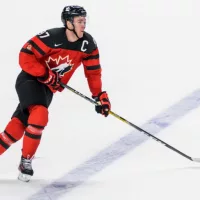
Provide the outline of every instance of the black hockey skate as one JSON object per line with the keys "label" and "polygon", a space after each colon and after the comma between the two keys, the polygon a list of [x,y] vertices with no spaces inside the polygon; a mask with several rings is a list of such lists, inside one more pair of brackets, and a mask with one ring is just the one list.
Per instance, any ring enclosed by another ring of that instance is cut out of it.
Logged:
{"label": "black hockey skate", "polygon": [[34,172],[32,168],[32,159],[27,159],[23,157],[21,157],[21,160],[18,168],[20,172],[18,178],[20,180],[25,182],[29,182],[31,178],[32,175],[33,177]]}

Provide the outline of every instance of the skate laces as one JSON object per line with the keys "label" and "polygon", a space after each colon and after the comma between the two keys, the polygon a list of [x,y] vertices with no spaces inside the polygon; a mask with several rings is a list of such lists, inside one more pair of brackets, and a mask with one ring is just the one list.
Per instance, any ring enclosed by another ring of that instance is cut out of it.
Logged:
{"label": "skate laces", "polygon": [[32,170],[32,164],[31,166],[32,162],[32,159],[30,159],[22,158],[22,165],[23,165],[25,169]]}

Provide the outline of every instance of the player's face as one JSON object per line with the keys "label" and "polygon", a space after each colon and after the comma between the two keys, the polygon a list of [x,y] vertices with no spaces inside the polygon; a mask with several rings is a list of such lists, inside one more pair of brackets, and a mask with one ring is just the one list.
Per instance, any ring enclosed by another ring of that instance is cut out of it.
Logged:
{"label": "player's face", "polygon": [[79,17],[74,17],[74,23],[73,21],[75,29],[75,30],[77,34],[79,37],[79,38],[83,37],[83,35],[86,25],[86,17],[78,16]]}

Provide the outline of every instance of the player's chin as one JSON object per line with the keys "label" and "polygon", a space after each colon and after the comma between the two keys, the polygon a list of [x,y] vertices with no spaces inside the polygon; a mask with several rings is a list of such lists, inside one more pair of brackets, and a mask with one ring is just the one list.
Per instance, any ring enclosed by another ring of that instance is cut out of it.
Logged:
{"label": "player's chin", "polygon": [[83,31],[78,34],[79,38],[82,38],[84,34],[84,31]]}

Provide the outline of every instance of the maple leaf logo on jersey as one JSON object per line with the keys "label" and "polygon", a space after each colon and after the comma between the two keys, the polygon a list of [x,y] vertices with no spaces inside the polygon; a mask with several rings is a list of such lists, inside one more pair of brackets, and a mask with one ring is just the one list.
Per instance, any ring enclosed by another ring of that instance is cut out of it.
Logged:
{"label": "maple leaf logo on jersey", "polygon": [[47,61],[45,61],[48,68],[55,72],[59,73],[60,76],[64,76],[65,73],[69,72],[72,68],[74,64],[70,63],[73,61],[69,59],[69,55],[68,55],[64,57],[60,56],[57,58],[52,58],[50,55]]}

